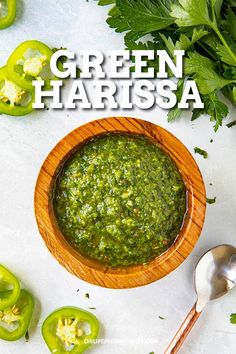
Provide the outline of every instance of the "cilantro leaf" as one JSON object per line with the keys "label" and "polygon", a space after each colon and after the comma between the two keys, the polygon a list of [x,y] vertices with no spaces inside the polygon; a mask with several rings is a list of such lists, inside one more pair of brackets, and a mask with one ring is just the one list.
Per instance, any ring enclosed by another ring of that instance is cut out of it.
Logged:
{"label": "cilantro leaf", "polygon": [[211,26],[212,24],[209,14],[208,8],[206,0],[197,0],[199,1],[193,0],[178,0],[179,4],[173,4],[171,7],[171,16],[175,18],[175,22],[179,27],[190,26],[207,25]]}
{"label": "cilantro leaf", "polygon": [[204,150],[198,147],[195,147],[194,150],[195,154],[199,154],[203,156],[204,159],[207,159],[208,157],[208,153]]}
{"label": "cilantro leaf", "polygon": [[230,321],[232,324],[236,324],[236,313],[232,313],[230,316]]}

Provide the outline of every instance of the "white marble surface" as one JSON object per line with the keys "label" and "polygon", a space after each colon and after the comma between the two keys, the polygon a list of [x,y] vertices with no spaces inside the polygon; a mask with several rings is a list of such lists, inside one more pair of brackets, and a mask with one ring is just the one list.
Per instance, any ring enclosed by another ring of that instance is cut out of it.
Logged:
{"label": "white marble surface", "polygon": [[[96,307],[95,313],[101,321],[103,327],[102,336],[108,339],[119,339],[124,343],[99,346],[88,352],[100,354],[147,354],[153,351],[157,354],[161,354],[195,300],[195,295],[192,284],[192,275],[194,267],[201,254],[211,247],[223,243],[230,243],[236,245],[236,190],[235,186],[236,176],[236,128],[229,129],[225,127],[215,134],[207,117],[203,117],[191,125],[188,114],[181,120],[173,124],[166,123],[166,112],[157,109],[150,111],[140,111],[136,109],[128,112],[122,111],[55,112],[51,111],[37,112],[24,118],[13,118],[1,115],[0,122],[0,261],[14,271],[22,280],[24,286],[31,290],[38,301],[28,344],[23,340],[16,343],[0,342],[0,354],[46,354],[48,351],[41,337],[40,330],[43,319],[56,308],[65,305],[76,305],[85,308]],[[217,196],[217,203],[208,207],[205,225],[200,239],[192,254],[176,271],[160,281],[145,287],[127,290],[109,290],[90,285],[73,276],[61,267],[48,252],[37,230],[33,208],[33,195],[36,178],[40,167],[47,154],[62,137],[74,128],[90,120],[111,115],[127,115],[141,117],[165,127],[182,140],[192,152],[195,145],[206,149],[209,153],[209,159],[205,160],[200,156],[195,156],[204,176],[209,197]],[[63,46],[75,51],[82,49],[98,49],[103,51],[123,48],[122,36],[109,29],[105,22],[107,8],[97,7],[95,1],[75,0],[26,0],[19,0],[18,16],[15,24],[10,28],[0,32],[0,65],[3,65],[11,51],[22,41],[28,39],[42,40],[51,46]],[[230,312],[236,312],[235,290],[226,297],[209,305],[181,350],[181,354],[230,354],[235,352],[236,327],[229,323]],[[234,118],[235,110],[231,109],[231,114],[227,121]],[[88,291],[90,299],[83,297]],[[210,143],[210,138],[214,138],[214,143]],[[166,318],[162,321],[158,316]],[[214,186],[208,186],[211,181]]]}

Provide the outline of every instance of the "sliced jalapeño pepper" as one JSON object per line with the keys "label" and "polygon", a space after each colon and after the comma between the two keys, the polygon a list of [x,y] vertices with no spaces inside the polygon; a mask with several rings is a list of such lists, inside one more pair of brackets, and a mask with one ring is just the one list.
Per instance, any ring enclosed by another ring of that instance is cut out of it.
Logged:
{"label": "sliced jalape\u00f1o pepper", "polygon": [[[34,308],[34,301],[32,296],[29,292],[25,290],[21,290],[20,295],[18,299],[15,304],[1,311],[0,312],[0,339],[8,341],[15,341],[26,335],[29,327],[33,312]],[[11,291],[6,291],[1,293],[0,293],[2,297],[9,298]],[[1,323],[4,323],[4,326],[1,326]]]}
{"label": "sliced jalape\u00f1o pepper", "polygon": [[3,6],[2,2],[0,0],[0,29],[4,29],[8,27],[14,22],[16,15],[16,0],[7,0],[6,6],[6,10]]}
{"label": "sliced jalape\u00f1o pepper", "polygon": [[10,79],[7,72],[6,67],[2,67],[0,70],[0,113],[15,116],[21,116],[25,115],[29,113],[33,110],[32,106],[34,98],[33,92],[23,89]]}
{"label": "sliced jalape\u00f1o pepper", "polygon": [[35,80],[45,80],[45,87],[50,87],[50,79],[57,79],[53,75],[50,69],[50,60],[53,52],[48,46],[41,42],[34,40],[30,40],[22,43],[16,48],[10,56],[7,63],[7,69],[9,78],[22,88],[28,90],[33,90],[32,81]]}
{"label": "sliced jalape\u00f1o pepper", "polygon": [[6,268],[2,265],[0,265],[0,283],[1,289],[6,289],[10,286],[12,287],[11,291],[7,292],[8,296],[5,295],[5,290],[4,292],[0,292],[0,311],[13,305],[14,305],[19,297],[20,293],[20,284],[17,278]]}
{"label": "sliced jalape\u00f1o pepper", "polygon": [[82,353],[91,346],[92,342],[96,339],[99,333],[99,322],[96,317],[92,314],[79,308],[73,307],[65,307],[57,310],[47,317],[42,326],[42,335],[51,353],[64,354],[77,354]]}

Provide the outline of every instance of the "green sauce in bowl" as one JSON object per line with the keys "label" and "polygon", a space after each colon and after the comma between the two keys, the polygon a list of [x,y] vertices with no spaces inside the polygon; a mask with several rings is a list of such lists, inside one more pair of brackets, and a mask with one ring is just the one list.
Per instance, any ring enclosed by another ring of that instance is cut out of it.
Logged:
{"label": "green sauce in bowl", "polygon": [[65,238],[83,255],[111,267],[123,267],[146,264],[166,251],[173,243],[180,231],[186,211],[186,189],[180,173],[172,160],[157,144],[145,137],[138,135],[114,134],[108,134],[89,140],[85,145],[81,146],[65,164],[60,172],[55,185],[53,201],[55,215],[60,229]]}

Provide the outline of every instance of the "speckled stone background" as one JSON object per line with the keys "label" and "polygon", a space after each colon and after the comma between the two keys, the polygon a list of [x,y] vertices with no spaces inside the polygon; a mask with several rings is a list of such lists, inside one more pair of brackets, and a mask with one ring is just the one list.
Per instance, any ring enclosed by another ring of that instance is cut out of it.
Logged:
{"label": "speckled stone background", "polygon": [[[222,243],[236,244],[236,128],[223,127],[216,135],[207,117],[203,117],[193,123],[190,122],[188,113],[179,121],[169,125],[166,120],[166,112],[156,108],[155,110],[143,111],[136,109],[129,111],[50,111],[36,112],[24,118],[0,117],[0,262],[12,269],[22,280],[24,286],[31,290],[37,300],[33,324],[30,330],[30,340],[27,344],[23,339],[16,343],[0,342],[0,354],[46,354],[48,351],[41,337],[40,330],[43,319],[55,308],[66,305],[75,305],[85,308],[96,307],[95,313],[101,321],[103,329],[101,335],[107,339],[107,344],[97,346],[88,352],[99,354],[148,354],[153,351],[157,354],[162,353],[195,300],[195,295],[192,283],[192,274],[198,258],[209,248]],[[168,129],[184,142],[191,152],[196,145],[210,152],[207,161],[200,156],[195,156],[204,176],[208,197],[217,196],[217,203],[208,206],[205,226],[200,239],[192,254],[175,272],[158,282],[142,288],[126,290],[109,290],[90,285],[71,275],[56,262],[46,249],[37,229],[33,208],[33,197],[35,183],[39,169],[44,159],[59,139],[76,127],[95,118],[116,114],[138,117],[154,122]],[[28,39],[38,39],[53,47],[65,47],[74,51],[81,49],[96,49],[104,51],[111,49],[123,49],[123,37],[107,27],[105,22],[107,9],[96,5],[96,1],[74,0],[18,0],[18,14],[15,24],[10,28],[0,32],[0,64],[3,65],[11,51],[21,42]],[[235,290],[226,297],[209,305],[181,350],[181,354],[228,354],[235,353],[236,329],[229,321],[230,312],[236,312]],[[225,124],[235,118],[236,111],[230,105],[230,115]],[[91,294],[89,299],[84,297],[85,292]],[[210,143],[211,137],[215,142]]]}

